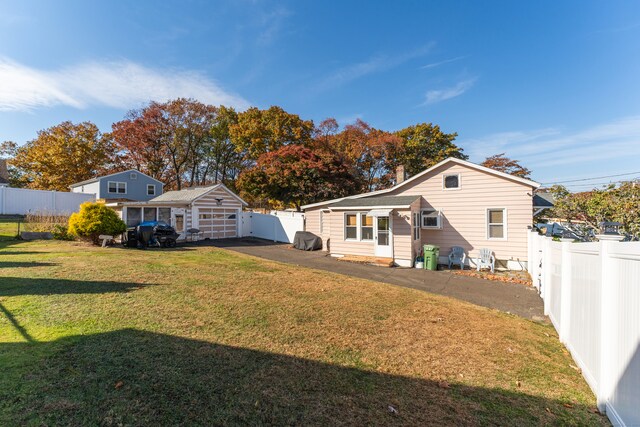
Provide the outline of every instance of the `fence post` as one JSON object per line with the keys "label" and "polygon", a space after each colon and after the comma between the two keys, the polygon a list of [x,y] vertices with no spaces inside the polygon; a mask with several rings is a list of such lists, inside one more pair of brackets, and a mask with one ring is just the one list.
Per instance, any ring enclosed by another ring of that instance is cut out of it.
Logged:
{"label": "fence post", "polygon": [[5,186],[0,186],[0,214],[5,214]]}
{"label": "fence post", "polygon": [[600,377],[598,381],[597,406],[601,413],[606,413],[606,406],[612,395],[615,384],[613,366],[613,350],[616,344],[617,327],[612,319],[616,309],[615,304],[618,289],[614,274],[612,260],[610,255],[610,251],[613,245],[619,244],[618,241],[622,240],[623,236],[613,235],[596,235],[600,242],[601,269],[600,316],[600,326],[601,330],[600,341]]}
{"label": "fence post", "polygon": [[544,303],[544,314],[548,316],[550,312],[550,294],[549,289],[551,281],[551,276],[552,272],[551,265],[551,248],[552,238],[543,238],[542,247],[543,252],[542,259],[542,264],[541,281],[542,291]]}
{"label": "fence post", "polygon": [[570,249],[573,239],[563,239],[561,245],[562,249],[561,262],[562,267],[561,278],[561,306],[560,325],[559,338],[562,343],[566,343],[568,340],[571,326],[570,323],[572,299],[572,259]]}

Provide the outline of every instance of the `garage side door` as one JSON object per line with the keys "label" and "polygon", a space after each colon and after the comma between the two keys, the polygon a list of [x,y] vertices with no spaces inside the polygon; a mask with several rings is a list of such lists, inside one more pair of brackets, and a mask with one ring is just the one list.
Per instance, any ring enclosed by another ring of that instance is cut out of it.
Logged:
{"label": "garage side door", "polygon": [[199,211],[198,227],[202,233],[202,237],[211,239],[232,238],[237,237],[237,212],[235,209],[213,208],[200,208]]}

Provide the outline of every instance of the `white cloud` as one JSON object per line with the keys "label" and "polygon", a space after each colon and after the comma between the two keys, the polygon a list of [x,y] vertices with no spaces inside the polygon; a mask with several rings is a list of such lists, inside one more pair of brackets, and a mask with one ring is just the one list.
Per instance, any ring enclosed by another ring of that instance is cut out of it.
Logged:
{"label": "white cloud", "polygon": [[90,106],[105,106],[125,109],[136,108],[152,100],[160,102],[179,97],[193,98],[206,103],[217,105],[221,104],[243,109],[249,106],[248,102],[241,97],[226,91],[216,82],[197,72],[167,69],[152,69],[130,61],[90,62],[52,71],[31,68],[7,59],[0,58],[0,111],[28,111],[39,108],[62,105],[78,108],[86,108]]}
{"label": "white cloud", "polygon": [[431,90],[427,91],[424,104],[427,105],[434,104],[440,102],[459,96],[463,94],[471,88],[476,82],[477,78],[473,78],[458,82],[455,86],[441,89]]}
{"label": "white cloud", "polygon": [[425,65],[420,67],[422,69],[429,69],[438,67],[445,64],[450,63],[466,58],[468,56],[459,56],[457,57],[456,57]]}
{"label": "white cloud", "polygon": [[520,160],[524,166],[532,168],[541,182],[551,182],[602,175],[613,174],[622,172],[617,168],[621,161],[627,164],[627,160],[640,158],[640,116],[630,116],[592,126],[582,130],[568,131],[556,128],[497,133],[474,139],[460,139],[459,143],[470,156],[471,161],[480,162],[490,155],[504,152],[508,157]]}
{"label": "white cloud", "polygon": [[365,61],[346,66],[337,70],[321,81],[317,88],[318,90],[322,90],[334,88],[373,73],[384,71],[397,67],[413,59],[426,55],[436,44],[432,42],[420,48],[415,50],[394,55],[379,54],[372,57]]}

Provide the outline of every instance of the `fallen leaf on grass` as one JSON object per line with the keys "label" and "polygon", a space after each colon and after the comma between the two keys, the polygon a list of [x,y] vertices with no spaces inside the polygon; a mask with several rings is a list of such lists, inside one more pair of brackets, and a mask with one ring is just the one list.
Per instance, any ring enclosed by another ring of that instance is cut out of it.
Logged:
{"label": "fallen leaf on grass", "polygon": [[438,381],[438,387],[445,389],[449,389],[450,388],[450,384],[448,382],[444,381],[440,381],[439,383]]}
{"label": "fallen leaf on grass", "polygon": [[522,384],[521,381],[517,380],[519,381],[516,381],[516,383],[517,387],[521,387]]}
{"label": "fallen leaf on grass", "polygon": [[388,405],[388,411],[393,414],[396,415],[398,414],[398,410],[394,407],[392,405]]}
{"label": "fallen leaf on grass", "polygon": [[575,407],[571,404],[567,403],[563,403],[563,406],[567,408],[572,408]]}
{"label": "fallen leaf on grass", "polygon": [[124,382],[122,381],[118,381],[117,383],[116,381],[114,388],[116,389],[120,389],[124,384]]}

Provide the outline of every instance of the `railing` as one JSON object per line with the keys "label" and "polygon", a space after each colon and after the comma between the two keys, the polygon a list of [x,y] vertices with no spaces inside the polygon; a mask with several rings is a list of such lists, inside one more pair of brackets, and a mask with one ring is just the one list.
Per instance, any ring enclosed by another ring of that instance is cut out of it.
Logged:
{"label": "railing", "polygon": [[599,409],[606,414],[615,425],[640,425],[640,243],[608,240],[592,243],[557,242],[533,232],[529,235],[529,271],[544,301],[545,312],[549,317],[597,398]]}

